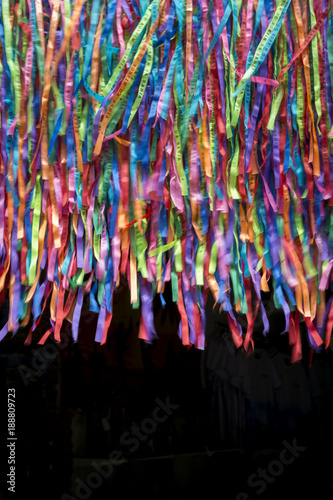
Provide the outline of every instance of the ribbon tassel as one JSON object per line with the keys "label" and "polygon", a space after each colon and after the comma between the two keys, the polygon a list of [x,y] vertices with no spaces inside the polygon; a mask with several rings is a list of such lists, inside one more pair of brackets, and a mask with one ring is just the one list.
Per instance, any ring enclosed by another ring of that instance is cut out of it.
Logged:
{"label": "ribbon tassel", "polygon": [[[155,292],[162,298],[169,282],[180,317],[178,336],[183,345],[204,350],[208,292],[213,295],[215,306],[227,312],[229,328],[236,347],[252,354],[257,335],[269,335],[269,320],[261,294],[270,294],[276,308],[283,309],[292,362],[302,358],[299,323],[304,316],[310,349],[329,349],[333,324],[333,33],[332,4],[326,0],[278,0],[235,2],[216,0],[149,0],[145,8],[135,0],[53,2],[3,0],[0,19],[1,56],[0,64],[0,303],[9,296],[9,311],[0,339],[24,326],[30,330],[25,344],[29,345],[44,312],[51,320],[40,342],[44,343],[52,332],[59,343],[64,319],[71,321],[74,342],[80,341],[79,326],[84,300],[98,317],[95,341],[105,344],[112,319],[114,290],[127,280],[132,308],[141,308],[140,338],[151,343],[159,334],[154,322],[152,302]],[[238,313],[247,319],[246,332],[236,319]],[[261,315],[264,331],[256,330]]]}

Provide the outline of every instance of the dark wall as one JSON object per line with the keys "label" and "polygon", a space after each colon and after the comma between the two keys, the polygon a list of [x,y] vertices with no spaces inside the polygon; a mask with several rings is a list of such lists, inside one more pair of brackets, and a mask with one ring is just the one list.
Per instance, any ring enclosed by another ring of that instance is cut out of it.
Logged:
{"label": "dark wall", "polygon": [[[0,358],[2,415],[1,429],[6,429],[6,414],[7,388],[16,389],[17,471],[17,499],[30,495],[34,498],[108,498],[112,493],[127,496],[139,493],[146,498],[185,498],[214,497],[215,488],[221,489],[219,498],[278,498],[312,492],[315,498],[331,498],[333,480],[331,462],[332,439],[330,430],[333,414],[333,368],[332,351],[310,354],[305,330],[302,326],[303,360],[292,365],[287,334],[281,334],[284,328],[283,313],[272,308],[269,318],[271,329],[265,339],[258,324],[255,333],[256,352],[248,357],[242,349],[235,350],[227,325],[225,314],[213,308],[212,297],[207,300],[207,346],[204,352],[182,345],[177,336],[179,318],[169,290],[165,291],[166,307],[156,298],[154,304],[155,326],[160,339],[149,345],[138,338],[140,310],[130,309],[128,289],[124,287],[115,295],[114,314],[106,345],[101,346],[94,341],[97,318],[85,305],[81,319],[78,343],[72,343],[69,323],[65,321],[62,331],[62,344],[56,344],[51,336],[43,347],[37,342],[49,327],[48,317],[44,317],[35,332],[30,346],[23,345],[29,329],[20,330],[13,338],[9,335],[2,341]],[[268,476],[272,481],[257,477],[258,472],[279,460],[281,451],[294,443],[302,449],[294,461],[275,476]],[[96,469],[91,463],[109,460],[111,452],[119,452],[111,473],[99,487],[87,486],[87,478]],[[162,423],[153,420],[158,401],[171,406]],[[6,470],[7,449],[2,445],[2,470]],[[8,304],[5,300],[1,310],[3,324],[8,313]],[[4,498],[10,498],[3,481],[2,488]],[[88,489],[78,489],[78,477]],[[247,483],[252,475],[255,486]]]}

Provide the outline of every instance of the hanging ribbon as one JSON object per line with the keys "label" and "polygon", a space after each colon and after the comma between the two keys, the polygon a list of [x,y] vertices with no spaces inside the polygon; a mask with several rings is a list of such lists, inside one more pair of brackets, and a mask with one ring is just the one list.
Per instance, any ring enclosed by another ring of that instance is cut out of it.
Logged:
{"label": "hanging ribbon", "polygon": [[[227,312],[229,327],[236,346],[251,354],[255,346],[257,316],[262,315],[264,335],[269,335],[269,320],[260,294],[270,292],[276,307],[283,310],[293,361],[301,359],[300,323],[303,315],[311,349],[329,348],[333,324],[332,301],[321,303],[327,290],[332,290],[333,248],[333,16],[331,3],[326,0],[264,0],[240,2],[225,0],[154,0],[139,6],[137,2],[86,0],[42,2],[3,0],[0,6],[1,81],[0,142],[0,304],[7,293],[10,301],[8,320],[0,333],[0,339],[30,324],[29,345],[45,308],[50,307],[50,327],[39,342],[43,343],[51,333],[60,342],[63,320],[70,319],[74,341],[79,341],[79,323],[85,299],[98,316],[95,340],[104,345],[112,319],[114,289],[127,278],[133,308],[141,307],[140,337],[149,343],[159,335],[154,323],[152,303],[156,292],[164,305],[163,290],[169,281],[180,315],[178,334],[184,345],[205,348],[205,302],[209,288],[217,306]],[[247,328],[243,331],[236,314],[246,315]]]}

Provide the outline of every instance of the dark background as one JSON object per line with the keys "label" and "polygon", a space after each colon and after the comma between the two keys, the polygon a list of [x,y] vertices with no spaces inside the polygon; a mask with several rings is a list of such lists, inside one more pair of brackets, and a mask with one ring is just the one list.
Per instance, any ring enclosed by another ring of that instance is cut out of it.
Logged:
{"label": "dark background", "polygon": [[[305,330],[301,324],[303,360],[291,365],[288,334],[280,334],[284,329],[284,316],[280,310],[269,308],[270,331],[266,338],[262,334],[262,324],[256,324],[254,353],[247,357],[242,348],[236,352],[228,330],[225,313],[219,313],[209,296],[207,307],[207,346],[204,352],[182,345],[177,335],[179,317],[168,287],[165,293],[166,306],[162,307],[158,296],[154,302],[155,324],[159,339],[150,345],[138,339],[140,311],[131,309],[128,289],[124,286],[115,294],[114,315],[106,343],[103,347],[93,341],[98,317],[84,305],[77,344],[71,341],[71,324],[65,321],[62,330],[62,344],[56,344],[51,335],[44,347],[37,342],[50,325],[45,315],[34,333],[30,347],[23,345],[30,328],[19,330],[12,339],[9,333],[2,342],[0,351],[1,411],[1,498],[67,499],[72,498],[107,499],[119,494],[123,497],[174,499],[219,498],[235,500],[242,491],[254,499],[306,498],[325,499],[333,498],[333,431],[333,352],[310,353]],[[132,453],[120,441],[121,436],[150,416],[156,406],[155,398],[180,406]],[[294,440],[305,449],[260,493],[246,482],[250,475],[278,460],[285,441],[292,444]],[[7,434],[7,388],[16,388],[16,494],[8,493],[5,476],[8,472],[6,440]],[[90,488],[91,493],[77,493],[77,477],[84,482],[94,469],[91,462],[107,460],[112,450],[119,450],[125,460],[114,467],[112,475],[98,488]],[[5,299],[1,308],[1,327],[6,322],[9,302]],[[273,304],[267,293],[265,304]]]}

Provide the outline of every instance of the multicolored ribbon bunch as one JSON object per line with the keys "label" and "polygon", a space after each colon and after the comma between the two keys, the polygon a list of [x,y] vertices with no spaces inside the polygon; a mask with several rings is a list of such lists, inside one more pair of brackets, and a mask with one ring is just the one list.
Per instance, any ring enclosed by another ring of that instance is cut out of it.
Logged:
{"label": "multicolored ribbon bunch", "polygon": [[[332,143],[333,22],[332,5],[323,0],[153,0],[1,0],[0,5],[1,152],[0,165],[0,289],[2,298],[9,289],[10,306],[8,322],[1,332],[1,338],[34,320],[27,343],[46,305],[50,304],[50,328],[41,342],[52,332],[58,341],[64,318],[72,320],[73,340],[78,340],[78,326],[84,297],[89,294],[90,309],[99,314],[95,341],[105,343],[112,316],[113,294],[122,274],[128,278],[132,307],[142,307],[140,338],[150,341],[156,337],[152,307],[154,295],[159,292],[163,304],[164,283],[171,282],[172,298],[180,313],[179,335],[184,344],[205,348],[205,298],[208,288],[227,315],[234,342],[249,351],[253,350],[253,326],[257,313],[262,315],[265,335],[269,325],[260,293],[272,289],[276,306],[283,309],[294,360],[301,358],[299,322],[303,315],[312,348],[329,345],[333,321],[333,301],[325,302],[325,290],[332,285],[333,245],[333,166]],[[247,331],[243,333],[234,312],[246,314]]]}

